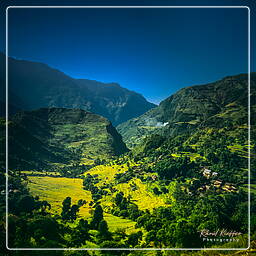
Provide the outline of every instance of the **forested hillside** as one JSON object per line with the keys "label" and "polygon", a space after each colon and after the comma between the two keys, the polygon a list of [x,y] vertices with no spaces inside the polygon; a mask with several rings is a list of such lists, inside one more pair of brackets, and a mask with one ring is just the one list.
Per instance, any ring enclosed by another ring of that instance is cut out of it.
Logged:
{"label": "forested hillside", "polygon": [[[164,134],[169,136],[195,132],[193,131],[199,127],[210,127],[221,128],[233,123],[242,124],[246,123],[248,118],[248,75],[243,75],[231,76],[210,84],[187,87],[182,89],[173,95],[161,102],[159,106],[147,112],[141,116],[130,120],[122,124],[117,127],[125,142],[130,148],[140,143],[143,138],[153,133]],[[251,105],[252,117],[255,115],[256,107],[255,101],[256,97],[256,73],[251,73]],[[251,122],[254,122],[254,118],[252,118]]]}
{"label": "forested hillside", "polygon": [[[8,136],[9,152],[9,167],[13,169],[40,169],[60,164],[65,165],[78,165],[82,164],[87,165],[94,164],[99,158],[103,159],[122,154],[127,151],[127,149],[120,136],[112,125],[107,119],[95,114],[78,109],[52,108],[45,108],[33,111],[20,112],[13,116],[9,121],[8,127],[9,132]],[[1,123],[1,153],[3,157],[5,144],[5,122],[2,118]]]}

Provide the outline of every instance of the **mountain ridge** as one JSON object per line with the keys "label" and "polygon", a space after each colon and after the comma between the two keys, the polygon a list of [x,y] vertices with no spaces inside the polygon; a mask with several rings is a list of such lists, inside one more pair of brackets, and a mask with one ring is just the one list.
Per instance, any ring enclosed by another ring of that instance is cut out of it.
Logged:
{"label": "mountain ridge", "polygon": [[[227,122],[230,118],[229,114],[226,121],[222,117],[228,110],[234,116],[237,121],[246,123],[247,120],[248,82],[246,73],[234,76],[229,76],[215,82],[203,85],[198,85],[186,87],[181,89],[177,92],[161,102],[158,107],[152,109],[140,116],[123,123],[117,126],[117,129],[128,146],[132,147],[138,144],[148,135],[152,133],[163,133],[171,135],[178,135],[179,133],[188,132],[196,128],[200,125],[205,125],[213,118],[221,122],[221,120]],[[256,73],[251,73],[251,94],[255,96]],[[251,97],[251,111],[255,112],[255,97]]]}
{"label": "mountain ridge", "polygon": [[[9,96],[10,112],[15,113],[16,109],[23,110],[31,110],[46,107],[54,107],[77,108],[96,113],[105,117],[111,121],[115,125],[142,114],[148,110],[156,106],[152,103],[148,102],[142,95],[122,87],[116,83],[104,83],[93,80],[85,79],[75,79],[56,69],[52,68],[46,64],[23,60],[19,60],[9,57],[9,62],[8,66],[9,76],[8,82],[9,86]],[[5,56],[0,54],[1,65],[0,74],[1,87],[2,95],[0,99],[2,106],[5,102],[5,69],[4,65]],[[5,114],[3,110],[1,114],[3,116]]]}
{"label": "mountain ridge", "polygon": [[[121,154],[128,151],[120,135],[112,125],[110,121],[103,117],[80,109],[54,108],[42,108],[37,110],[19,112],[10,118],[8,126],[9,162],[10,168],[15,167],[20,167],[28,169],[35,169],[50,166],[54,164],[70,165],[74,161],[81,164],[93,164],[96,159],[101,158],[106,158]],[[1,147],[4,148],[5,140],[4,136],[5,130],[5,121],[1,118]]]}

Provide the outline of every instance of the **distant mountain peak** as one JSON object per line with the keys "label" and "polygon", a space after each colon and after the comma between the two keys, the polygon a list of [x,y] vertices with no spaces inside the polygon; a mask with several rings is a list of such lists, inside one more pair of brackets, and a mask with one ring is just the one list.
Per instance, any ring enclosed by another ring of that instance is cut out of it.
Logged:
{"label": "distant mountain peak", "polygon": [[[149,102],[141,95],[122,87],[117,83],[113,82],[109,83],[103,83],[95,80],[83,79],[76,79],[72,78],[60,71],[52,68],[45,64],[31,61],[19,60],[9,57],[9,95],[10,113],[14,112],[18,109],[23,110],[31,110],[43,107],[55,107],[78,108],[99,114],[109,119],[115,125],[136,117],[144,113],[156,105]],[[0,77],[1,85],[1,90],[5,92],[5,70],[4,66],[5,62],[5,55],[0,53],[1,63]],[[1,104],[5,103],[4,92],[0,99]]]}

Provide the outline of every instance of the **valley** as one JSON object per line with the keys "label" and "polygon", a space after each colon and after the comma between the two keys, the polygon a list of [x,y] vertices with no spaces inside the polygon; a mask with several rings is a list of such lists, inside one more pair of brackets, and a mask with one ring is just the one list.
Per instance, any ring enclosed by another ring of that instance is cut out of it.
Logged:
{"label": "valley", "polygon": [[[118,248],[211,248],[243,248],[247,246],[248,216],[248,156],[251,161],[251,168],[255,168],[256,159],[255,142],[255,121],[251,121],[251,138],[249,155],[247,115],[246,75],[238,75],[210,84],[185,88],[161,102],[159,106],[121,124],[115,128],[107,118],[81,109],[57,107],[18,112],[9,119],[9,185],[10,223],[14,236],[9,238],[13,247],[22,245],[43,248],[53,247]],[[203,240],[199,232],[206,229],[215,230],[221,229],[236,230],[239,234],[234,241],[225,236],[225,241]],[[50,236],[50,242],[44,238],[50,234],[43,228],[45,223],[50,223],[54,236]],[[1,119],[1,147],[4,148],[5,120]],[[256,76],[252,73],[251,92],[255,95]],[[252,99],[252,115],[255,115],[255,101]],[[19,233],[29,231],[27,237],[23,239]],[[128,251],[124,254],[120,251],[117,255],[136,255]],[[255,174],[251,172],[251,183],[256,180]],[[18,222],[24,222],[23,227],[17,228]],[[251,222],[253,229],[256,223],[254,217]],[[254,199],[255,189],[252,185],[252,195]],[[87,255],[95,255],[89,251]],[[3,183],[0,188],[4,191]],[[0,178],[4,180],[3,173]]]}

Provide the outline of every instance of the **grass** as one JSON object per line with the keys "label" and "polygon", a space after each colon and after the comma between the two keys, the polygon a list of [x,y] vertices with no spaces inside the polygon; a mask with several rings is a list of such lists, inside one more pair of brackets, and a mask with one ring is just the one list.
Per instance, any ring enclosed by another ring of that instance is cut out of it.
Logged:
{"label": "grass", "polygon": [[139,231],[139,229],[135,229],[135,224],[137,223],[130,220],[119,217],[106,213],[104,213],[104,219],[107,221],[109,229],[112,232],[116,231],[119,229],[125,229],[125,232],[128,234],[138,231]]}
{"label": "grass", "polygon": [[[69,195],[72,199],[72,204],[77,203],[78,199],[83,199],[87,201],[86,205],[81,207],[79,213],[79,218],[91,218],[91,213],[92,208],[88,204],[88,202],[92,201],[91,194],[89,191],[83,190],[82,183],[82,179],[74,178],[75,179],[60,177],[51,177],[43,176],[45,177],[35,176],[29,176],[29,181],[28,186],[33,196],[39,196],[41,200],[46,200],[50,203],[52,207],[51,212],[54,214],[61,214],[62,201]],[[115,231],[118,229],[125,229],[125,232],[129,234],[136,231],[135,226],[136,223],[130,220],[129,220],[114,216],[108,213],[104,213],[104,219],[107,221],[110,231]]]}
{"label": "grass", "polygon": [[46,171],[21,171],[22,174],[25,174],[29,176],[37,175],[41,175],[45,176],[49,175],[57,177],[60,177],[61,176],[59,172],[53,171],[54,172]]}
{"label": "grass", "polygon": [[[245,145],[236,144],[232,145],[226,147],[232,152],[235,152],[236,153],[240,156],[246,158],[248,158],[248,155],[249,145]],[[256,158],[256,154],[255,153],[251,151],[251,156],[252,158]],[[253,146],[254,145],[251,145],[251,149]]]}
{"label": "grass", "polygon": [[46,176],[42,177],[36,176],[30,176],[28,186],[33,196],[39,196],[41,200],[46,200],[50,203],[52,207],[51,212],[54,213],[61,214],[62,202],[65,198],[69,196],[72,200],[72,204],[76,204],[79,199],[87,200],[87,204],[80,208],[79,215],[82,217],[90,217],[90,213],[91,207],[89,207],[88,202],[92,201],[91,195],[92,194],[88,191],[83,190],[82,185],[82,179],[74,178],[75,179],[60,177],[50,177]]}
{"label": "grass", "polygon": [[198,159],[204,159],[206,158],[197,153],[185,152],[181,152],[179,153],[175,153],[171,154],[171,156],[176,158],[179,157],[189,157],[190,159],[190,161],[196,161]]}
{"label": "grass", "polygon": [[[156,196],[155,194],[150,191],[152,185],[149,183],[143,183],[140,179],[134,178],[127,183],[121,183],[113,186],[119,191],[122,191],[126,197],[131,195],[131,200],[138,205],[139,209],[143,210],[147,209],[151,210],[154,208],[165,205],[164,198],[160,196]],[[128,170],[127,164],[121,165],[116,164],[111,166],[105,166],[101,165],[93,168],[89,171],[84,174],[90,173],[92,175],[98,175],[100,182],[95,185],[102,186],[104,182],[107,184],[111,183],[114,184],[114,177],[116,173],[122,173]],[[106,209],[111,207],[112,203],[113,195],[107,195],[102,198],[101,203]],[[135,183],[137,189],[133,191],[131,188]],[[137,164],[130,163],[130,167],[131,167]]]}
{"label": "grass", "polygon": [[92,175],[98,175],[98,177],[100,180],[100,182],[96,185],[100,186],[104,183],[108,184],[114,181],[114,176],[118,173],[123,173],[123,172],[128,170],[128,168],[126,164],[124,165],[119,165],[115,164],[110,166],[99,165],[91,169],[87,172],[84,173],[84,175],[87,175],[88,173]]}
{"label": "grass", "polygon": [[[250,191],[252,195],[253,193],[256,197],[256,184],[250,184]],[[248,184],[246,184],[242,186],[242,189],[246,192],[248,192]]]}

